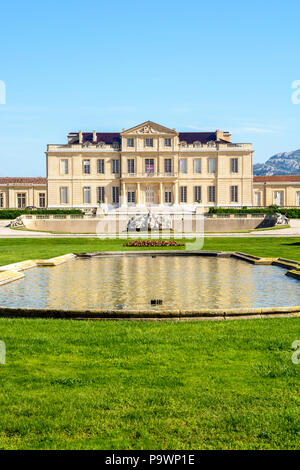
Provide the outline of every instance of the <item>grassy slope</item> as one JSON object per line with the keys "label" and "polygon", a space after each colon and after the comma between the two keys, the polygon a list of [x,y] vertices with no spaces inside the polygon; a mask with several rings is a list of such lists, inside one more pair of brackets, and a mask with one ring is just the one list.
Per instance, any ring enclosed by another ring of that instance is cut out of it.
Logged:
{"label": "grassy slope", "polygon": [[[82,239],[60,238],[62,239],[0,239],[0,265],[28,259],[39,258],[43,259],[64,254],[71,252],[98,251],[127,250],[133,250],[123,246],[126,240],[114,240]],[[300,260],[300,238],[245,238],[247,237],[237,238],[206,238],[203,249],[208,250],[242,251],[261,256],[272,257],[284,257],[297,260]]]}
{"label": "grassy slope", "polygon": [[155,449],[282,448],[291,449],[300,448],[300,401],[299,392],[300,366],[291,363],[291,343],[300,337],[300,318],[241,321],[188,323],[106,322],[77,322],[58,320],[0,319],[0,337],[7,344],[7,364],[0,366],[0,448],[42,448]]}

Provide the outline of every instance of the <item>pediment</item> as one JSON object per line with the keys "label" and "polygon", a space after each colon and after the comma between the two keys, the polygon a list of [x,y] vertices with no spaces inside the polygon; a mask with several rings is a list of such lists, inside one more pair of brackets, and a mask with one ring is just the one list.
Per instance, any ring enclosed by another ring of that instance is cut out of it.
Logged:
{"label": "pediment", "polygon": [[177,134],[176,130],[167,128],[151,121],[146,121],[146,122],[122,132],[121,135],[150,135],[148,136],[155,135],[168,135],[172,136],[177,135]]}

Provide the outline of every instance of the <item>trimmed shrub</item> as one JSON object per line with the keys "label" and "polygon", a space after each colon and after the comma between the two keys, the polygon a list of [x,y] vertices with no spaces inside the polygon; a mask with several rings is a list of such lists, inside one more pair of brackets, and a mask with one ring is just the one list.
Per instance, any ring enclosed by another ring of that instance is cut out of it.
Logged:
{"label": "trimmed shrub", "polygon": [[14,219],[22,215],[36,215],[40,214],[42,215],[65,214],[65,215],[72,214],[83,214],[82,210],[76,209],[68,209],[64,210],[60,209],[39,209],[35,210],[11,209],[1,209],[0,212],[0,219]]}
{"label": "trimmed shrub", "polygon": [[209,214],[271,214],[280,213],[284,215],[290,219],[300,219],[300,208],[280,208],[277,206],[270,206],[267,208],[243,208],[239,209],[231,208],[218,208],[210,207]]}

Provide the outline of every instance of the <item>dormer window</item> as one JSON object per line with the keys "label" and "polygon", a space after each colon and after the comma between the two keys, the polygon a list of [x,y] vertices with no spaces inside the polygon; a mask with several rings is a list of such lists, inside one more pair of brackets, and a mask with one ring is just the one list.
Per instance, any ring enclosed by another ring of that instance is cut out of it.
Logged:
{"label": "dormer window", "polygon": [[200,148],[201,146],[201,142],[200,141],[197,141],[193,142],[193,147],[196,148]]}
{"label": "dormer window", "polygon": [[119,143],[117,142],[113,142],[113,144],[112,145],[114,149],[119,149]]}
{"label": "dormer window", "polygon": [[102,142],[102,141],[98,143],[97,147],[101,148],[105,147],[105,142]]}
{"label": "dormer window", "polygon": [[185,141],[181,141],[180,145],[182,146],[180,147],[187,147],[187,142]]}
{"label": "dormer window", "polygon": [[217,144],[213,141],[209,141],[207,144],[208,147],[215,147],[216,145]]}

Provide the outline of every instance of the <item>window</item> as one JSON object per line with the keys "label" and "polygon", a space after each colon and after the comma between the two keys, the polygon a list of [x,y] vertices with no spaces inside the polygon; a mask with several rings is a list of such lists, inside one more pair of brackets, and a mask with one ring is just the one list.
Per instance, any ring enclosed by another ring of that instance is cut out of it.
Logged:
{"label": "window", "polygon": [[202,200],[201,193],[201,186],[195,186],[194,189],[194,201],[197,202],[201,201]]}
{"label": "window", "polygon": [[104,174],[105,170],[104,169],[104,159],[98,159],[97,162],[97,170],[98,174]]}
{"label": "window", "polygon": [[231,172],[234,173],[238,173],[238,158],[231,158]]}
{"label": "window", "polygon": [[135,163],[134,159],[128,159],[127,162],[127,167],[128,173],[135,173]]}
{"label": "window", "polygon": [[298,190],[296,193],[296,205],[299,206],[300,206],[300,193]]}
{"label": "window", "polygon": [[154,172],[154,159],[145,159],[145,172],[149,174],[153,174]]}
{"label": "window", "polygon": [[90,174],[90,160],[84,160],[83,163],[83,173],[86,174]]}
{"label": "window", "polygon": [[208,161],[208,173],[216,173],[216,159],[214,158],[209,158]]}
{"label": "window", "polygon": [[83,200],[84,204],[90,204],[91,202],[91,188],[89,187],[84,187],[83,190]]}
{"label": "window", "polygon": [[148,147],[153,147],[153,138],[146,138],[145,141],[145,146]]}
{"label": "window", "polygon": [[166,138],[165,141],[165,147],[171,147],[171,139],[170,138]]}
{"label": "window", "polygon": [[231,202],[238,202],[238,186],[231,186]]}
{"label": "window", "polygon": [[130,148],[134,147],[134,139],[132,138],[128,138],[127,141],[127,147],[132,147]]}
{"label": "window", "polygon": [[119,160],[112,160],[112,173],[115,174],[119,174]]}
{"label": "window", "polygon": [[39,193],[39,207],[41,208],[45,208],[46,206],[46,197],[45,193]]}
{"label": "window", "polygon": [[274,193],[273,200],[275,205],[282,206],[283,204],[283,192],[281,191],[275,191]]}
{"label": "window", "polygon": [[201,159],[199,158],[195,159],[194,160],[194,173],[199,173],[197,174],[201,173]]}
{"label": "window", "polygon": [[62,159],[60,163],[61,163],[61,174],[67,174],[69,173],[68,164],[68,160],[66,159]]}
{"label": "window", "polygon": [[133,191],[129,190],[127,193],[127,200],[129,204],[135,204],[135,191]]}
{"label": "window", "polygon": [[62,204],[67,204],[69,202],[68,199],[68,187],[61,187],[60,190],[60,200]]}
{"label": "window", "polygon": [[4,206],[4,194],[2,193],[0,193],[0,208],[3,208]]}
{"label": "window", "polygon": [[17,193],[17,207],[20,208],[25,208],[26,206],[26,193]]}
{"label": "window", "polygon": [[165,173],[171,173],[172,171],[172,159],[165,159],[164,161]]}
{"label": "window", "polygon": [[104,203],[105,201],[105,188],[103,187],[98,187],[97,190],[97,201],[98,205],[100,203]]}
{"label": "window", "polygon": [[172,202],[172,189],[168,187],[165,190],[165,203],[167,204],[171,204]]}
{"label": "window", "polygon": [[119,187],[112,187],[112,203],[115,204],[119,204]]}
{"label": "window", "polygon": [[216,199],[216,195],[215,186],[209,186],[208,189],[208,202],[215,202]]}
{"label": "window", "polygon": [[182,203],[186,203],[187,201],[187,187],[185,186],[181,186],[180,189],[180,202]]}
{"label": "window", "polygon": [[255,205],[257,206],[261,206],[261,192],[256,192],[255,195]]}
{"label": "window", "polygon": [[187,173],[187,160],[185,159],[180,159],[180,173]]}
{"label": "window", "polygon": [[148,206],[154,204],[155,199],[155,195],[154,188],[150,186],[149,188],[149,186],[145,188],[145,197],[146,205]]}

